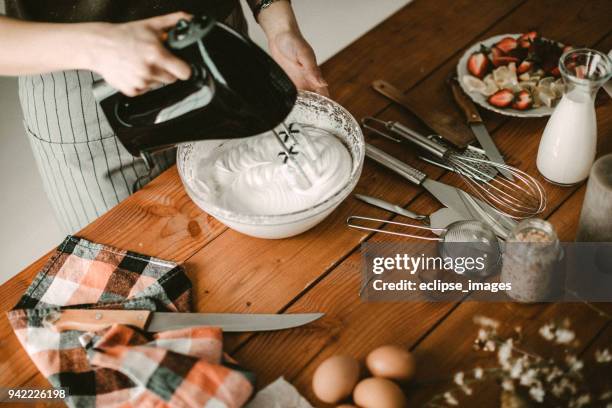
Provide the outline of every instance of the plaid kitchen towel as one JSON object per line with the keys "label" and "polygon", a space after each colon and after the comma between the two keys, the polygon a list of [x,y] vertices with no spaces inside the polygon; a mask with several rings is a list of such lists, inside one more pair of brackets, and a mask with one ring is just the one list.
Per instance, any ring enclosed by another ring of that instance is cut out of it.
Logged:
{"label": "plaid kitchen towel", "polygon": [[182,268],[175,263],[90,242],[82,238],[68,236],[35,279],[13,310],[8,313],[9,320],[19,340],[37,367],[54,387],[68,389],[67,405],[75,407],[101,406],[106,407],[240,407],[247,401],[253,390],[248,373],[243,372],[222,353],[222,331],[218,328],[200,327],[149,334],[133,327],[117,325],[95,333],[76,331],[57,332],[43,325],[45,317],[61,308],[143,309],[158,311],[189,311],[191,306],[191,285]]}

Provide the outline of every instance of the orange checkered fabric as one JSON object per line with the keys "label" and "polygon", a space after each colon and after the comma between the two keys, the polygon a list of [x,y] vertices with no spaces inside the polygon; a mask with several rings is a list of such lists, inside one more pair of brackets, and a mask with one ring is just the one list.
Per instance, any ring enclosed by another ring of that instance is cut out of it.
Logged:
{"label": "orange checkered fabric", "polygon": [[90,242],[79,237],[69,236],[63,242],[8,316],[16,335],[36,366],[54,387],[66,389],[68,396],[65,403],[74,407],[139,407],[144,406],[167,407],[240,407],[248,400],[253,390],[251,374],[243,370],[223,354],[222,330],[212,327],[198,327],[150,334],[133,327],[118,325],[93,333],[74,331],[57,332],[43,324],[45,317],[63,308],[131,309],[161,311],[189,311],[191,306],[191,284],[181,267],[175,263]]}

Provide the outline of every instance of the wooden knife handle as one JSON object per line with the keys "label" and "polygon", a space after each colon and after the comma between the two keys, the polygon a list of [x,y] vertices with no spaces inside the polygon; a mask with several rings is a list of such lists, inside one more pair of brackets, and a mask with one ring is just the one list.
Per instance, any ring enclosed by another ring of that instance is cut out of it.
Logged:
{"label": "wooden knife handle", "polygon": [[448,78],[448,82],[451,88],[453,95],[455,101],[464,114],[466,118],[468,124],[473,123],[481,123],[483,122],[475,104],[470,98],[463,90],[458,82],[457,78],[453,76]]}
{"label": "wooden knife handle", "polygon": [[152,312],[148,310],[114,310],[92,309],[65,309],[49,315],[45,319],[44,324],[51,326],[54,330],[59,332],[68,330],[91,331],[95,331],[103,329],[114,324],[122,324],[134,326],[145,330],[152,315]]}
{"label": "wooden knife handle", "polygon": [[461,148],[465,147],[474,140],[474,136],[472,132],[463,120],[454,112],[446,112],[442,110],[432,109],[421,101],[415,101],[388,82],[379,79],[372,82],[373,89],[388,98],[397,103],[417,117],[428,127],[433,131],[457,147]]}

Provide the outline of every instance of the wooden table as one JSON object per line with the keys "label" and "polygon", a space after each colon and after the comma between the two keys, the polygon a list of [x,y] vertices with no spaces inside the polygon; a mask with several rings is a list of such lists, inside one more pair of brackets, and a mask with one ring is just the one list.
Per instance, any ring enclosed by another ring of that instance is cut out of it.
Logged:
{"label": "wooden table", "polygon": [[[421,405],[444,387],[454,372],[483,364],[491,358],[471,351],[476,328],[471,324],[473,315],[484,314],[500,320],[510,328],[520,324],[527,338],[535,338],[538,327],[552,319],[571,317],[582,343],[581,352],[612,344],[612,325],[586,304],[495,304],[466,301],[459,303],[363,303],[358,296],[361,262],[360,243],[387,240],[379,234],[360,233],[345,227],[344,220],[351,214],[390,218],[389,214],[349,198],[319,226],[295,238],[276,241],[254,239],[232,231],[196,207],[187,196],[173,167],[143,189],[78,233],[87,239],[183,263],[195,287],[197,312],[326,312],[326,316],[314,324],[284,332],[227,336],[227,348],[242,364],[257,373],[260,386],[281,375],[293,382],[306,397],[315,402],[310,385],[313,370],[324,358],[341,351],[362,358],[374,347],[386,343],[402,344],[414,351],[419,366],[416,380],[405,388],[412,407]],[[545,36],[570,44],[583,45],[607,51],[612,48],[610,21],[612,5],[609,0],[578,2],[543,0],[510,0],[498,1],[448,0],[432,1],[415,0],[322,65],[334,98],[358,118],[368,114],[419,126],[415,119],[374,92],[369,84],[380,77],[398,85],[403,91],[432,108],[458,114],[444,81],[466,47],[483,38],[502,33],[522,32],[536,26]],[[535,175],[537,146],[547,119],[510,119],[483,111],[487,126],[511,163]],[[427,214],[440,206],[429,194],[367,160],[356,192],[378,196]],[[20,346],[3,313],[0,319],[0,386],[48,386]],[[554,224],[562,240],[573,241],[585,187],[560,188],[544,182],[550,202],[544,216]],[[46,255],[0,287],[0,306],[4,312],[14,305],[45,261]],[[612,103],[606,96],[598,102],[599,155],[612,151]],[[444,181],[451,176],[418,160],[410,149],[399,149],[368,134],[368,140],[436,178]],[[496,405],[492,387],[472,399],[472,406]],[[535,340],[529,347],[545,352],[544,345]],[[598,305],[610,312],[612,304]]]}

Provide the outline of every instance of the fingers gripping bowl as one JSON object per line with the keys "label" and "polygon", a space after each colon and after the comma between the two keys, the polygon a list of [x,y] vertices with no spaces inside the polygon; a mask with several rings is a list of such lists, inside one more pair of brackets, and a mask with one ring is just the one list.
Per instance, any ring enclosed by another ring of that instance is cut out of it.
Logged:
{"label": "fingers gripping bowl", "polygon": [[[238,205],[232,205],[231,201],[219,199],[219,188],[206,181],[210,177],[203,168],[221,154],[230,150],[245,149],[245,143],[254,146],[264,145],[268,134],[246,139],[187,143],[178,147],[177,166],[181,179],[190,198],[203,210],[234,230],[255,237],[273,239],[285,238],[299,234],[315,226],[325,218],[351,193],[358,181],[361,174],[365,152],[363,135],[360,126],[347,110],[332,100],[311,92],[301,91],[294,108],[285,123],[298,123],[304,126],[324,130],[334,135],[347,151],[338,156],[330,156],[328,146],[319,145],[322,161],[331,164],[338,160],[343,161],[342,166],[344,175],[337,184],[323,183],[324,193],[316,195],[316,200],[303,209],[292,205],[271,205],[272,211],[258,211]],[[254,193],[237,186],[236,194],[254,197]],[[267,179],[275,185],[279,178],[277,173]],[[338,172],[326,171],[332,175]],[[261,196],[262,201],[268,197]],[[239,184],[234,180],[234,186]]]}

